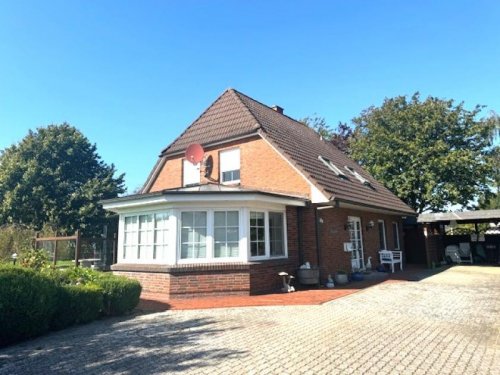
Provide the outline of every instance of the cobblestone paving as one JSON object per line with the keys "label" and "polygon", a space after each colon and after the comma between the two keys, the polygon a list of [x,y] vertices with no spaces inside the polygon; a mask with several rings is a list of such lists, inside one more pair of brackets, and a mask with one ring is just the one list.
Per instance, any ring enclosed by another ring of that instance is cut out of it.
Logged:
{"label": "cobblestone paving", "polygon": [[225,309],[174,311],[140,316],[126,320],[106,320],[52,334],[38,339],[0,350],[0,374],[49,374],[66,373],[89,374],[151,374],[174,373],[213,374],[490,374],[500,375],[500,268],[472,267],[454,267],[442,273],[419,282],[388,283],[318,306],[254,307]]}

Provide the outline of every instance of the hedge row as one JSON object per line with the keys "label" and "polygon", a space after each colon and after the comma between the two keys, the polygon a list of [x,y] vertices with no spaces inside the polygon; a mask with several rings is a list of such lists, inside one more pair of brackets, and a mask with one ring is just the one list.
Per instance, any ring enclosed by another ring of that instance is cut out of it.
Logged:
{"label": "hedge row", "polygon": [[89,322],[103,315],[121,315],[130,311],[138,304],[141,291],[141,286],[137,281],[110,274],[104,274],[88,270],[71,270],[63,272],[56,270],[51,273],[38,272],[33,270],[20,267],[0,265],[0,346],[5,345],[42,334],[50,330],[62,329],[72,325]]}

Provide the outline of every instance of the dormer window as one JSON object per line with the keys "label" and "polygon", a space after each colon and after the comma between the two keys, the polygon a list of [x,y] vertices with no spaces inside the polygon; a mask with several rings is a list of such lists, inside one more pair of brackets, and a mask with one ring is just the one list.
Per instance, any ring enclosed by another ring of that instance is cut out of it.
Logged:
{"label": "dormer window", "polygon": [[338,176],[341,177],[346,177],[345,173],[339,168],[330,160],[322,156],[319,156],[318,159],[326,166]]}
{"label": "dormer window", "polygon": [[220,168],[220,179],[221,183],[232,184],[240,182],[240,148],[236,148],[219,152]]}
{"label": "dormer window", "polygon": [[353,167],[344,166],[345,169],[352,175],[362,183],[367,186],[371,187],[371,185],[370,181],[365,178],[352,168]]}

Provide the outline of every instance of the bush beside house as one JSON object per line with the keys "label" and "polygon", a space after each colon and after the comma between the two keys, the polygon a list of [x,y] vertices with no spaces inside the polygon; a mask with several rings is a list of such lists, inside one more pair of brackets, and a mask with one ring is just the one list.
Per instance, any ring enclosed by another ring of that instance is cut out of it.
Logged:
{"label": "bush beside house", "polygon": [[122,315],[132,310],[138,304],[141,291],[141,286],[137,281],[85,269],[76,268],[62,271],[45,269],[41,272],[17,266],[7,265],[0,265],[0,332],[0,346],[2,346],[43,334],[50,330],[62,329],[72,325],[86,323],[96,319],[100,316]]}

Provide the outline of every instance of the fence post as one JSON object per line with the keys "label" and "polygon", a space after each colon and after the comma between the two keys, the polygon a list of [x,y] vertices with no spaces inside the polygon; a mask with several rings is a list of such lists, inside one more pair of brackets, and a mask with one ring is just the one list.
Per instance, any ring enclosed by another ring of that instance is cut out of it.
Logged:
{"label": "fence post", "polygon": [[[57,259],[58,242],[57,238],[56,241],[55,239],[54,242],[54,254],[53,265],[54,269],[56,267]],[[57,237],[57,233],[56,232],[56,237]]]}
{"label": "fence post", "polygon": [[75,234],[76,238],[75,255],[75,266],[78,267],[79,265],[80,250],[81,244],[80,231],[78,230],[77,229]]}

